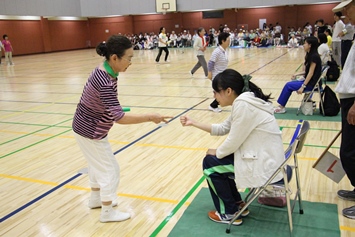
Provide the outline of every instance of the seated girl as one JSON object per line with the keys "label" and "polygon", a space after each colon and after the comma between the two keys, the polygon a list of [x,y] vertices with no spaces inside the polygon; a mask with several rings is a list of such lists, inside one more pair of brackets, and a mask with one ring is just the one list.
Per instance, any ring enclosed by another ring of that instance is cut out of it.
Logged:
{"label": "seated girl", "polygon": [[[233,217],[245,204],[242,200],[237,188],[250,188],[262,186],[271,176],[284,161],[284,154],[281,133],[273,113],[273,108],[270,99],[270,95],[263,94],[262,90],[250,81],[251,76],[246,76],[242,77],[238,72],[232,69],[227,69],[217,75],[212,82],[215,98],[222,107],[227,106],[232,106],[231,111],[231,115],[223,122],[219,124],[205,124],[198,121],[194,120],[188,116],[181,116],[180,120],[183,126],[193,126],[216,136],[223,136],[229,134],[222,144],[216,149],[209,149],[203,161],[203,172],[207,180],[210,191],[214,204],[216,210],[208,212],[208,216],[212,221],[220,223],[228,223]],[[242,219],[238,218],[232,225],[238,225],[242,224]],[[250,213],[247,208],[240,216],[246,216]],[[276,176],[275,181],[282,179],[282,174]]]}
{"label": "seated girl", "polygon": [[[317,51],[318,45],[318,39],[312,36],[305,39],[304,49],[306,53],[305,60],[304,64],[305,72],[300,73],[292,75],[292,81],[286,83],[277,101],[280,105],[274,109],[274,113],[285,113],[286,109],[285,107],[293,91],[297,91],[298,94],[302,94],[304,90],[312,90],[321,75],[321,71],[322,65],[320,57]],[[304,76],[305,80],[294,80],[296,76],[300,76]]]}

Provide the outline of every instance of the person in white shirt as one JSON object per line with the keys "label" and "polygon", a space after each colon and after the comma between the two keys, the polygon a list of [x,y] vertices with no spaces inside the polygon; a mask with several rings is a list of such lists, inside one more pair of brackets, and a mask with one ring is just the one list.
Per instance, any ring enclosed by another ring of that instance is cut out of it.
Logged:
{"label": "person in white shirt", "polygon": [[2,49],[3,49],[5,53],[5,49],[0,39],[0,63],[1,65],[2,52],[1,53]]}
{"label": "person in white shirt", "polygon": [[288,42],[288,47],[290,48],[294,48],[299,46],[298,42],[294,34],[291,34],[291,37],[289,41]]}
{"label": "person in white shirt", "polygon": [[172,31],[171,35],[170,36],[170,40],[172,43],[174,48],[175,47],[176,47],[177,34],[176,36],[175,31]]}
{"label": "person in white shirt", "polygon": [[345,26],[342,32],[339,33],[339,37],[341,37],[341,64],[342,68],[344,67],[347,57],[352,45],[352,43],[354,36],[355,31],[354,27],[351,23],[348,17],[344,16],[341,17],[345,25]]}
{"label": "person in white shirt", "polygon": [[[339,190],[337,194],[341,198],[350,201],[355,201],[355,189],[354,191],[355,183],[355,130],[355,44],[352,45],[337,85],[335,90],[339,95],[341,107],[342,126],[342,130],[340,150],[340,157],[343,168],[351,184],[353,190]],[[342,2],[333,9],[333,13],[344,10],[345,14],[353,25],[355,25],[355,0],[347,0]],[[342,214],[346,217],[353,219],[355,219],[355,205],[347,208],[343,209]]]}
{"label": "person in white shirt", "polygon": [[332,54],[333,58],[336,62],[338,66],[341,66],[341,39],[339,36],[340,33],[344,30],[345,26],[341,19],[340,18],[342,15],[341,11],[334,13],[334,19],[336,22],[334,26],[332,38]]}
{"label": "person in white shirt", "polygon": [[203,70],[204,70],[205,78],[209,77],[208,76],[208,72],[207,65],[204,55],[204,51],[206,50],[208,43],[205,38],[205,29],[202,27],[200,27],[197,31],[198,37],[195,39],[193,47],[196,51],[197,53],[197,57],[198,61],[191,71],[190,72],[191,78],[195,72],[202,66]]}
{"label": "person in white shirt", "polygon": [[318,39],[320,44],[317,50],[318,50],[318,55],[319,53],[322,62],[322,66],[326,66],[328,62],[329,60],[330,62],[330,50],[327,44],[327,37],[324,33],[320,33],[318,36]]}
{"label": "person in white shirt", "polygon": [[[193,126],[209,133],[214,136],[222,136],[227,135],[227,137],[217,149],[209,149],[203,161],[203,173],[206,178],[214,204],[216,210],[208,212],[208,215],[211,220],[218,223],[228,223],[241,208],[245,205],[237,188],[250,188],[262,186],[272,175],[284,161],[284,151],[281,133],[279,126],[274,116],[272,103],[270,101],[270,95],[265,95],[259,87],[249,81],[251,77],[247,75],[243,76],[233,69],[227,69],[217,75],[212,82],[212,86],[214,90],[214,96],[221,106],[232,106],[230,116],[223,122],[219,124],[206,124],[192,119],[188,115],[180,117],[180,121],[183,126]],[[238,225],[242,224],[242,218],[238,218],[232,225]],[[282,179],[281,173],[275,177],[274,181],[278,181]],[[246,216],[250,213],[247,209],[241,213],[241,216]]]}
{"label": "person in white shirt", "polygon": [[280,32],[281,35],[282,32],[282,28],[277,21],[275,28],[274,26],[274,30]]}
{"label": "person in white shirt", "polygon": [[160,63],[159,62],[160,59],[163,49],[165,53],[165,62],[168,62],[168,59],[169,51],[167,47],[168,43],[168,39],[165,33],[165,28],[163,27],[161,27],[159,32],[159,36],[158,41],[159,52],[156,58],[156,63]]}

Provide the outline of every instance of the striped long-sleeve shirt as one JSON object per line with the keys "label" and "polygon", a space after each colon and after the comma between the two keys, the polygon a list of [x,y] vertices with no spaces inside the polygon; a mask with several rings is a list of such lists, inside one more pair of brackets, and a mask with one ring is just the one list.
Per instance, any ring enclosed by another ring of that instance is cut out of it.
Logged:
{"label": "striped long-sleeve shirt", "polygon": [[123,117],[124,113],[117,97],[117,78],[113,79],[104,71],[98,68],[96,68],[91,74],[84,88],[81,99],[77,106],[72,125],[74,132],[84,137],[91,139],[101,139],[107,136],[108,132],[113,125],[115,121],[117,121]]}
{"label": "striped long-sleeve shirt", "polygon": [[208,71],[211,71],[212,73],[212,80],[213,80],[215,76],[226,69],[227,69],[228,63],[228,57],[226,51],[220,46],[214,50],[208,63]]}

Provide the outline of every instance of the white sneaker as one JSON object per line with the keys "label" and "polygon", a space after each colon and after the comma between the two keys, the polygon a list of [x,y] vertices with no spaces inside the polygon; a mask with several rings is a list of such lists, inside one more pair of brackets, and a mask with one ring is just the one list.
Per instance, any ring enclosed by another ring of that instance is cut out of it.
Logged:
{"label": "white sneaker", "polygon": [[[100,198],[98,199],[89,199],[88,206],[91,209],[101,208],[102,207],[102,203]],[[118,205],[118,203],[117,199],[112,202],[112,207],[114,207]]]}
{"label": "white sneaker", "polygon": [[209,105],[209,110],[214,111],[212,112],[218,113],[222,111],[222,109],[218,108],[220,107],[214,108],[210,106]]}
{"label": "white sneaker", "polygon": [[126,220],[130,218],[131,216],[129,213],[121,212],[117,210],[112,209],[112,206],[111,208],[106,210],[102,210],[100,216],[100,222],[104,223],[107,222],[117,222]]}
{"label": "white sneaker", "polygon": [[166,63],[170,63],[170,60],[165,60]]}
{"label": "white sneaker", "polygon": [[192,78],[193,76],[193,74],[190,70],[189,73]]}

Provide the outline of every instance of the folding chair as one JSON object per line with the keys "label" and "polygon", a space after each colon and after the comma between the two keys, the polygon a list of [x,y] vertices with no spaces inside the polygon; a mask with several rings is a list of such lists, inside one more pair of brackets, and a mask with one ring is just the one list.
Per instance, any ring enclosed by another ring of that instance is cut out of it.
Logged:
{"label": "folding chair", "polygon": [[311,99],[314,93],[314,92],[318,92],[320,98],[320,102],[322,110],[323,112],[323,102],[321,94],[323,90],[321,84],[322,80],[327,77],[326,76],[327,72],[329,68],[329,66],[323,66],[322,71],[322,73],[320,77],[315,85],[312,90],[306,90],[302,93],[304,93],[304,96],[299,107],[297,111],[297,115],[298,115],[301,109],[304,104],[305,103]]}
{"label": "folding chair", "polygon": [[[299,177],[297,154],[301,152],[308,132],[310,128],[310,125],[308,121],[303,121],[300,131],[296,129],[294,136],[296,138],[288,147],[285,152],[285,160],[273,174],[265,183],[263,186],[251,189],[245,199],[245,206],[241,209],[238,212],[234,217],[228,224],[226,231],[226,233],[230,233],[231,227],[233,222],[241,216],[241,215],[256,198],[266,189],[268,185],[272,184],[272,182],[277,175],[281,172],[283,173],[284,190],[286,194],[286,198],[288,218],[290,234],[292,237],[293,226],[292,217],[292,213],[295,206],[297,199],[299,203],[299,213],[303,215],[303,210],[301,194],[301,190]],[[297,190],[291,207],[290,196],[291,192],[290,192],[288,179],[286,170],[291,157],[293,157],[293,168],[295,169]]]}

